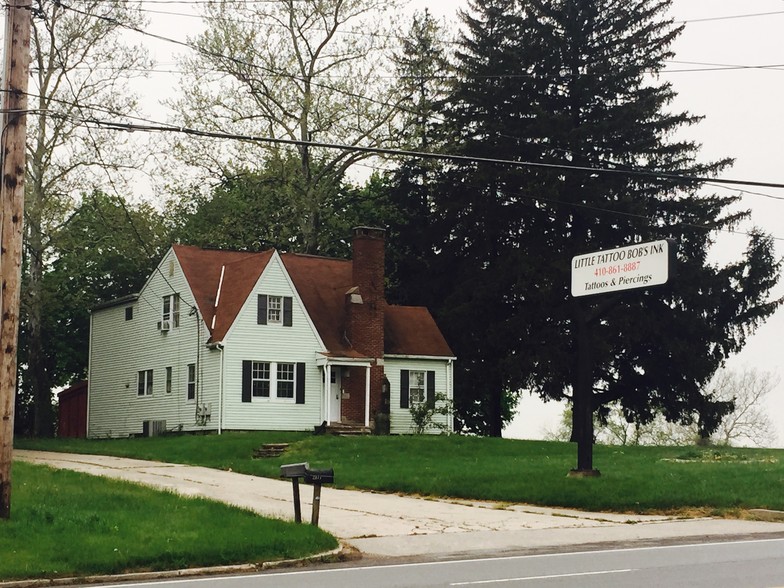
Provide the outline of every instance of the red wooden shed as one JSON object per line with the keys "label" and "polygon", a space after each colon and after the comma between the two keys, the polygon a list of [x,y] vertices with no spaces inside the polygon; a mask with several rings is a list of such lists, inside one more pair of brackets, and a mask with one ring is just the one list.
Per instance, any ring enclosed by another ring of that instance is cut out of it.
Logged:
{"label": "red wooden shed", "polygon": [[87,413],[88,383],[85,379],[76,383],[59,393],[59,420],[58,437],[72,437],[85,438],[87,434]]}

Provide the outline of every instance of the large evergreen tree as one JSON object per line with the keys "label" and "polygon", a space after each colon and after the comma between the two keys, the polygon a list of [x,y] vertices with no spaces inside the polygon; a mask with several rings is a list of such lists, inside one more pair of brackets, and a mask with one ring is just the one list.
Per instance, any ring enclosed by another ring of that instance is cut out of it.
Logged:
{"label": "large evergreen tree", "polygon": [[[768,297],[780,269],[769,237],[754,231],[744,257],[722,268],[706,261],[715,232],[734,226],[749,213],[728,211],[735,198],[699,195],[700,182],[688,177],[715,175],[731,162],[698,163],[696,144],[675,138],[674,132],[699,121],[699,117],[670,110],[674,89],[657,78],[681,29],[667,19],[668,0],[471,0],[457,61],[460,78],[444,114],[455,154],[517,161],[519,166],[481,162],[454,164],[444,170],[442,182],[434,193],[429,266],[437,289],[430,300],[460,360],[456,382],[459,407],[474,410],[470,424],[478,431],[498,436],[518,391],[527,388],[549,399],[569,399],[575,409],[573,439],[578,441],[578,470],[592,470],[592,414],[610,402],[619,400],[627,417],[644,422],[660,411],[670,420],[716,417],[728,406],[707,404],[699,390],[729,354],[739,351],[749,333],[779,305]],[[570,260],[574,255],[661,238],[674,238],[678,249],[678,277],[662,288],[575,299],[569,294]]]}

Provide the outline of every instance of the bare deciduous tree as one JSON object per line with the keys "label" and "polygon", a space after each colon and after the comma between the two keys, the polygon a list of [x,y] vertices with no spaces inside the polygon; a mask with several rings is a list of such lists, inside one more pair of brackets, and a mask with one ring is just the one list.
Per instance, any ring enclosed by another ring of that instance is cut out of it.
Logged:
{"label": "bare deciduous tree", "polygon": [[34,433],[45,436],[52,433],[50,359],[44,355],[41,327],[46,304],[42,287],[42,279],[55,244],[58,231],[76,203],[79,195],[108,182],[107,172],[113,183],[121,181],[121,170],[133,167],[132,151],[123,149],[123,139],[117,133],[99,129],[93,122],[108,118],[114,120],[135,110],[136,101],[126,82],[152,66],[144,50],[125,45],[122,38],[123,24],[143,25],[139,2],[120,0],[83,0],[73,6],[53,0],[36,0],[33,4],[32,56],[28,127],[28,146],[25,218],[25,249],[26,261],[22,297],[23,321],[22,332],[27,341],[23,386],[34,398]]}
{"label": "bare deciduous tree", "polygon": [[[745,368],[738,372],[727,369],[717,371],[710,383],[705,387],[705,393],[720,401],[730,401],[734,403],[734,410],[724,417],[716,431],[707,439],[700,439],[697,420],[690,424],[670,423],[662,415],[658,415],[649,423],[628,422],[618,404],[611,406],[603,423],[597,418],[595,424],[595,442],[613,445],[688,445],[698,443],[731,446],[754,444],[761,447],[770,446],[777,441],[777,434],[766,405],[767,396],[778,384],[780,379],[775,373],[749,368]],[[546,439],[567,441],[571,433],[571,409],[567,408],[555,430],[546,432]]]}
{"label": "bare deciduous tree", "polygon": [[708,390],[722,400],[734,400],[735,410],[723,419],[719,427],[712,437],[714,443],[722,445],[735,445],[751,443],[758,446],[769,446],[777,440],[777,434],[766,405],[767,396],[778,384],[780,379],[774,372],[762,371],[751,368],[745,368],[738,372],[725,369],[718,371],[708,386]]}
{"label": "bare deciduous tree", "polygon": [[[184,59],[183,96],[170,104],[178,114],[178,123],[197,129],[293,141],[300,163],[299,179],[290,197],[298,203],[306,252],[317,252],[322,202],[331,190],[336,190],[346,171],[369,154],[355,150],[319,149],[308,142],[328,142],[355,147],[382,147],[394,144],[398,101],[386,47],[392,37],[384,16],[393,14],[399,3],[394,0],[272,0],[265,2],[223,1],[206,3],[203,14],[208,29],[193,41],[199,52]],[[206,171],[213,179],[231,175],[235,169],[258,170],[260,161],[274,151],[293,147],[237,141],[226,142],[191,140],[177,142],[175,153],[181,161]]]}

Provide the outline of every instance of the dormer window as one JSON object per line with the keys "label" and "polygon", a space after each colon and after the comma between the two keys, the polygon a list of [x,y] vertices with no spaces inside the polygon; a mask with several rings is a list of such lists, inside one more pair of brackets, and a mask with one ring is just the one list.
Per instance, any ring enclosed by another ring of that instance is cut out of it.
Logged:
{"label": "dormer window", "polygon": [[293,303],[293,298],[289,296],[283,296],[262,294],[258,296],[257,319],[257,324],[261,325],[276,324],[281,324],[286,327],[291,327],[293,323],[293,315],[292,311]]}

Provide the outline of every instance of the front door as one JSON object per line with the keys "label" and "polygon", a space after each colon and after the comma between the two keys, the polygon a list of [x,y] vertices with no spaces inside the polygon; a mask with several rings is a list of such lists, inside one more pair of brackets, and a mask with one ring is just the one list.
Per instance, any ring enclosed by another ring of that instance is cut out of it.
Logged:
{"label": "front door", "polygon": [[341,422],[341,402],[342,394],[341,389],[339,368],[332,367],[330,371],[331,380],[330,384],[329,421],[332,422]]}

